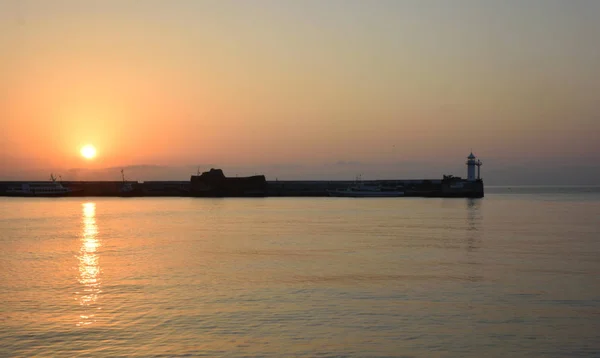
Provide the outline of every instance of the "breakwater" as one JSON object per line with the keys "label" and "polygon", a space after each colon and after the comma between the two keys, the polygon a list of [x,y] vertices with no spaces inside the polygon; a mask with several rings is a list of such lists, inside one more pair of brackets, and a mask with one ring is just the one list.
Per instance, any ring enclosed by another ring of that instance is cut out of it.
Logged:
{"label": "breakwater", "polygon": [[[328,190],[334,190],[346,188],[354,181],[332,181],[286,180],[284,181],[265,181],[263,186],[245,189],[236,189],[235,183],[227,187],[225,191],[215,192],[210,191],[206,192],[195,190],[194,184],[190,181],[148,181],[144,182],[130,181],[63,181],[59,184],[72,191],[62,196],[79,197],[92,196],[121,197],[221,197],[323,197],[328,196]],[[439,179],[405,180],[384,180],[362,181],[366,184],[404,186],[405,197],[466,197],[479,198],[484,196],[484,189],[482,180],[470,181],[454,177],[452,180]],[[0,182],[0,196],[37,196],[35,195],[22,195],[10,193],[8,189],[22,186],[24,183],[33,184],[52,183],[43,181],[33,182],[22,182],[12,181],[10,182]],[[129,187],[129,191],[123,191],[124,184]]]}

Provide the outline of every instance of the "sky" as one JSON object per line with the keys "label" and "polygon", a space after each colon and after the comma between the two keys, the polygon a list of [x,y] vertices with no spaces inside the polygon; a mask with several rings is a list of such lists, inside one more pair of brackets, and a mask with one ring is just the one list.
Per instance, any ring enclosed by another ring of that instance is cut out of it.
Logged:
{"label": "sky", "polygon": [[[226,175],[264,173],[268,179],[350,179],[361,173],[365,179],[441,178],[443,173],[466,177],[465,159],[471,150],[483,161],[482,174],[487,184],[600,184],[600,48],[598,44],[600,1],[592,0],[372,0],[237,1],[163,0],[2,0],[0,10],[0,180],[46,179],[52,170],[67,180],[90,179],[119,180],[121,167],[135,180],[186,180],[198,169],[223,168]],[[78,150],[87,143],[96,146],[98,155],[92,161],[82,158]]]}

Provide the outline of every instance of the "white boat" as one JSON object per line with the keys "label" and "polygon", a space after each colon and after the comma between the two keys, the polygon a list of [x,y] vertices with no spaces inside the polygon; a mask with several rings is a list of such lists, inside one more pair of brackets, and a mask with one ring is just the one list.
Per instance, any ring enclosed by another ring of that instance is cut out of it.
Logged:
{"label": "white boat", "polygon": [[57,182],[55,177],[51,174],[51,182],[27,183],[22,183],[20,187],[7,188],[6,193],[7,195],[16,196],[38,196],[43,197],[66,196],[73,192],[73,190],[69,188],[63,186],[61,183]]}
{"label": "white boat", "polygon": [[378,184],[363,184],[359,180],[345,189],[329,190],[328,191],[329,196],[334,197],[400,197],[404,196],[404,191],[403,187],[388,187]]}

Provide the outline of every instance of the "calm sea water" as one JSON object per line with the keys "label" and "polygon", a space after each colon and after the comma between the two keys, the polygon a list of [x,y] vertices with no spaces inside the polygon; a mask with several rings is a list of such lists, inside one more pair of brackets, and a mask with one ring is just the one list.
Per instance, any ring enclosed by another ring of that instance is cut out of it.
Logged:
{"label": "calm sea water", "polygon": [[281,198],[249,199],[131,198],[35,199],[0,198],[0,357],[38,356],[100,356],[355,357],[409,356],[512,357],[549,357],[600,356],[600,190],[575,188],[488,188],[485,199],[416,199]]}

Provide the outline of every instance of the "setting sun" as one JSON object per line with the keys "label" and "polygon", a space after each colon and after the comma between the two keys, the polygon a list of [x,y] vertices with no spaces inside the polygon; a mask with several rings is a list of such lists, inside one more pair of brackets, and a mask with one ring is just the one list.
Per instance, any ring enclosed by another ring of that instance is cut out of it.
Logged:
{"label": "setting sun", "polygon": [[87,159],[91,159],[95,157],[96,155],[96,150],[94,146],[90,145],[85,145],[87,146],[82,147],[80,152],[83,157]]}

